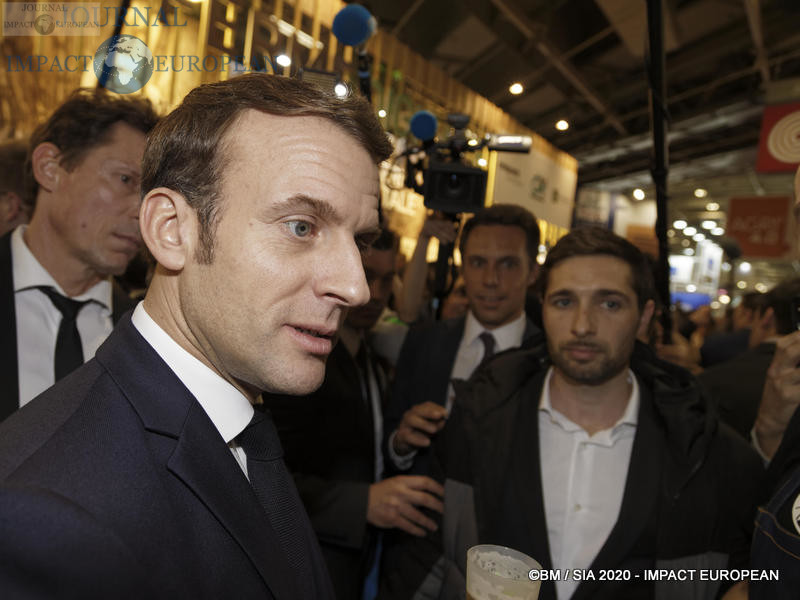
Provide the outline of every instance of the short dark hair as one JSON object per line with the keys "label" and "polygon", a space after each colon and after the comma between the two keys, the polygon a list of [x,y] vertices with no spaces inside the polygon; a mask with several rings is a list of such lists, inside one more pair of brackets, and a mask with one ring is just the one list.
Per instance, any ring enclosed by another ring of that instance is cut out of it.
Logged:
{"label": "short dark hair", "polygon": [[795,330],[792,313],[793,309],[793,300],[800,295],[800,278],[794,277],[781,282],[765,294],[763,296],[763,303],[758,310],[762,315],[768,307],[773,309],[777,334],[784,335],[791,333]]}
{"label": "short dark hair", "polygon": [[200,244],[198,260],[208,263],[212,260],[221,181],[227,158],[221,149],[224,136],[244,110],[251,109],[276,116],[297,117],[319,117],[334,123],[363,146],[377,164],[389,157],[393,149],[371,106],[362,98],[355,96],[340,98],[302,81],[275,75],[252,73],[197,87],[188,94],[180,105],[162,120],[149,137],[143,161],[142,195],[157,187],[165,187],[181,193],[196,212],[200,228]]}
{"label": "short dark hair", "polygon": [[462,229],[459,245],[460,253],[464,256],[468,238],[475,227],[482,225],[500,225],[520,227],[524,231],[526,238],[526,251],[529,258],[531,267],[536,264],[540,239],[540,230],[536,217],[529,211],[521,206],[512,204],[495,204],[481,210],[465,223]]}
{"label": "short dark hair", "polygon": [[25,196],[24,170],[28,147],[27,141],[21,140],[10,140],[0,143],[0,194],[11,192],[17,194],[23,201]]}
{"label": "short dark hair", "polygon": [[648,300],[655,299],[655,288],[652,270],[647,258],[637,247],[625,239],[602,227],[589,226],[575,229],[560,239],[549,252],[535,284],[537,292],[543,299],[546,292],[550,273],[557,264],[569,258],[584,256],[606,255],[621,259],[630,266],[632,279],[631,284],[636,294],[640,312]]}
{"label": "short dark hair", "polygon": [[112,95],[104,89],[88,89],[82,88],[74,91],[53,113],[46,122],[37,127],[30,139],[29,148],[25,169],[26,202],[34,207],[39,186],[33,174],[31,155],[34,149],[41,144],[47,142],[54,144],[59,149],[59,162],[66,170],[73,170],[90,150],[107,142],[110,134],[110,130],[116,123],[123,123],[146,134],[153,128],[158,120],[158,116],[148,99]]}

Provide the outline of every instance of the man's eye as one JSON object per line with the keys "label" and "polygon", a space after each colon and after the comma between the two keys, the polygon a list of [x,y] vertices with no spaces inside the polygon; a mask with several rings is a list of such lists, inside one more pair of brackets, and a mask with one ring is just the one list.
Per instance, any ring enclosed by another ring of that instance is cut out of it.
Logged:
{"label": "man's eye", "polygon": [[618,301],[611,300],[607,300],[602,303],[604,308],[611,310],[615,310],[619,309],[621,305]]}
{"label": "man's eye", "polygon": [[133,178],[129,175],[125,174],[120,174],[120,179],[122,183],[127,184],[131,182]]}
{"label": "man's eye", "polygon": [[303,221],[290,221],[286,223],[290,230],[292,234],[298,237],[303,238],[309,236],[312,232],[312,226],[310,223]]}

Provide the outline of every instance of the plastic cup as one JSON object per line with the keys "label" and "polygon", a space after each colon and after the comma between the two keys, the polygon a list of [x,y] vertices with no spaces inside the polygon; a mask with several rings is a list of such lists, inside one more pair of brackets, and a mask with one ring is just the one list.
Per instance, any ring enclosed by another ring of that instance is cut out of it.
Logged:
{"label": "plastic cup", "polygon": [[543,568],[538,562],[525,554],[510,548],[494,545],[478,545],[470,548],[467,553],[467,600],[537,600],[539,594],[540,582],[531,580],[528,575],[530,570]]}

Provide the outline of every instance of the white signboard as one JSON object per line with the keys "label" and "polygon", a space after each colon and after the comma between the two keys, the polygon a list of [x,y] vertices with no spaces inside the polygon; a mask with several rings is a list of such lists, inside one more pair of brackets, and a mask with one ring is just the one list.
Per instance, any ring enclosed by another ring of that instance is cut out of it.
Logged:
{"label": "white signboard", "polygon": [[528,209],[538,218],[564,228],[571,226],[577,179],[577,172],[561,165],[548,156],[532,148],[529,154],[501,152],[496,153],[496,166],[493,199],[494,203],[518,204]]}

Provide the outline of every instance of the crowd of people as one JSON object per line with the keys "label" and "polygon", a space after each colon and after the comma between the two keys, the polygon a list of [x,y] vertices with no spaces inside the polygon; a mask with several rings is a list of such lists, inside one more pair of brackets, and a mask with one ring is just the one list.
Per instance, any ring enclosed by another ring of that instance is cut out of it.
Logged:
{"label": "crowd of people", "polygon": [[[540,599],[794,599],[800,574],[800,335],[793,312],[800,279],[788,279],[766,293],[745,295],[726,327],[715,326],[706,308],[686,317],[667,337],[658,331],[659,304],[649,259],[631,243],[602,227],[577,228],[559,240],[539,265],[540,227],[533,213],[503,198],[463,222],[430,215],[407,264],[400,259],[398,239],[381,216],[378,166],[393,150],[369,104],[355,97],[337,98],[291,78],[252,74],[195,88],[174,111],[160,118],[147,101],[79,89],[25,141],[0,145],[0,371],[0,595],[4,598],[256,598],[361,600],[465,597],[466,549],[484,542],[512,547],[565,577],[542,581]],[[461,268],[450,277],[450,295],[431,299],[427,246],[432,239],[458,244]],[[574,572],[627,573],[627,578],[570,578]],[[130,265],[137,255],[145,266],[131,285]]]}

